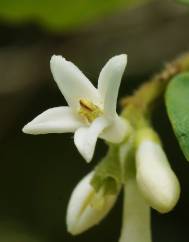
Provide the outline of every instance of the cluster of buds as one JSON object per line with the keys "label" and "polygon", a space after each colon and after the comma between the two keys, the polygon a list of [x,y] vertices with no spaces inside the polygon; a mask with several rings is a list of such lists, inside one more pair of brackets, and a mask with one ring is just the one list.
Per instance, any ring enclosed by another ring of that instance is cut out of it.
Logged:
{"label": "cluster of buds", "polygon": [[[137,242],[139,241],[150,242],[151,240],[149,212],[150,207],[161,213],[166,213],[172,210],[175,206],[179,198],[180,192],[180,188],[178,180],[169,163],[166,155],[162,147],[158,136],[154,130],[149,127],[140,130],[136,132],[134,142],[132,137],[133,145],[122,143],[120,147],[120,154],[119,158],[121,163],[132,163],[131,168],[124,164],[121,169],[128,169],[121,174],[125,173],[122,178],[125,195],[123,219],[123,225],[120,242]],[[100,191],[96,192],[91,182],[95,173],[92,172],[81,180],[74,190],[69,203],[67,213],[67,221],[68,231],[74,235],[84,232],[94,225],[98,224],[112,208],[119,194],[119,191],[113,194],[107,194]],[[127,154],[131,151],[135,153],[133,159]],[[123,148],[126,151],[123,158]]]}
{"label": "cluster of buds", "polygon": [[[124,201],[123,224],[120,240],[120,242],[151,242],[150,223],[150,208],[155,209],[161,213],[166,213],[174,208],[178,200],[180,192],[180,187],[176,176],[172,170],[157,134],[149,124],[142,126],[136,128],[128,118],[118,116],[116,109],[118,92],[121,80],[127,61],[127,56],[123,54],[114,57],[109,60],[103,68],[99,76],[97,89],[92,84],[76,66],[72,63],[59,56],[53,56],[50,63],[52,74],[59,88],[67,101],[68,106],[52,108],[42,113],[24,127],[23,132],[31,134],[59,133],[74,132],[74,142],[78,150],[87,162],[91,161],[93,156],[98,136],[119,149],[118,156],[115,155],[113,159],[114,166],[108,166],[108,157],[106,163],[103,167],[104,174],[114,173],[115,163],[120,171],[110,178],[117,181],[117,189],[111,189],[112,183],[106,184],[102,182],[99,189],[96,189],[92,181],[98,178],[99,169],[95,169],[81,180],[72,193],[67,210],[67,227],[69,232],[74,235],[80,234],[100,222],[108,213],[115,203],[122,186],[124,187],[125,198]],[[136,115],[133,111],[132,116]]]}

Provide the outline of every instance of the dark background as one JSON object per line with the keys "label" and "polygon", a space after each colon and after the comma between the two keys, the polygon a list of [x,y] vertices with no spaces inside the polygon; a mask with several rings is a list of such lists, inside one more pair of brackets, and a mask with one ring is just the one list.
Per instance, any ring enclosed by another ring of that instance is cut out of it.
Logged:
{"label": "dark background", "polygon": [[[105,152],[106,148],[102,141],[98,141],[95,156],[91,164],[87,165],[73,145],[73,134],[55,134],[36,136],[25,135],[21,131],[22,127],[33,118],[48,108],[66,104],[52,77],[49,67],[49,61],[52,54],[60,54],[74,62],[86,75],[89,79],[96,83],[101,69],[107,60],[114,55],[122,53],[128,53],[128,65],[121,85],[120,96],[128,95],[144,81],[161,68],[169,60],[189,50],[189,6],[182,5],[174,1],[153,1],[127,9],[123,7],[101,17],[89,20],[70,29],[59,26],[58,29],[44,24],[36,17],[32,17],[19,21],[3,16],[0,11],[0,145],[0,241],[7,242],[30,242],[105,241],[118,241],[121,224],[122,194],[114,208],[105,220],[100,225],[77,237],[73,237],[66,232],[65,218],[66,208],[71,193],[78,180],[92,169]],[[182,190],[180,200],[173,212],[162,216],[156,212],[152,211],[152,227],[154,242],[188,242],[189,198],[188,194],[189,188],[188,176],[189,172],[189,166],[182,154],[175,139],[166,114],[163,102],[154,114],[154,125],[160,134],[171,164],[180,180]],[[4,1],[0,1],[0,9],[3,4]]]}

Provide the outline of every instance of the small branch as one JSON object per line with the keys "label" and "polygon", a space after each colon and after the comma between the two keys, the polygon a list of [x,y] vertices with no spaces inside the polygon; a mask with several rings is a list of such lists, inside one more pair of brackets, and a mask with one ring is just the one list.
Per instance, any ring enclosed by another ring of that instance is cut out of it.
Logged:
{"label": "small branch", "polygon": [[134,94],[121,100],[121,104],[123,108],[124,109],[128,109],[129,106],[133,108],[138,109],[144,114],[149,114],[149,111],[153,111],[152,110],[155,105],[155,103],[161,99],[166,89],[166,87],[169,82],[171,78],[182,72],[189,70],[189,53],[186,53],[177,59],[167,64],[163,70],[159,73],[154,76],[148,81],[140,86],[134,93]]}
{"label": "small branch", "polygon": [[140,86],[132,95],[122,99],[121,102],[122,108],[122,112],[121,116],[129,121],[135,130],[146,127],[151,125],[151,116],[152,112],[156,106],[157,103],[162,100],[164,92],[165,92],[167,85],[171,79],[178,74],[189,70],[189,53],[186,53],[177,59],[167,64],[163,70],[158,74],[154,75],[151,79]]}

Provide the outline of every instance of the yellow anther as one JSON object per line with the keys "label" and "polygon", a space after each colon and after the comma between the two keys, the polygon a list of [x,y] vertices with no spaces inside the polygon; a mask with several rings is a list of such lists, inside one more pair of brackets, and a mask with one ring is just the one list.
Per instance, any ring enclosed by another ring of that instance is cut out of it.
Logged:
{"label": "yellow anther", "polygon": [[103,113],[101,109],[96,105],[90,101],[91,100],[85,99],[84,98],[79,100],[80,106],[79,113],[86,121],[90,123],[98,117],[102,115]]}

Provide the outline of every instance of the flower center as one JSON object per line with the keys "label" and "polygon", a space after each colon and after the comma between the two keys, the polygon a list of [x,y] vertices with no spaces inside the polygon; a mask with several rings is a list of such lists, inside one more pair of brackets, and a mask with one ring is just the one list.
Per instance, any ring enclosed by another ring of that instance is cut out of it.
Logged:
{"label": "flower center", "polygon": [[86,122],[87,120],[87,123],[90,123],[98,117],[102,115],[103,113],[103,112],[100,107],[99,107],[90,101],[90,100],[84,98],[79,100],[80,106],[79,112],[78,113],[83,117]]}

